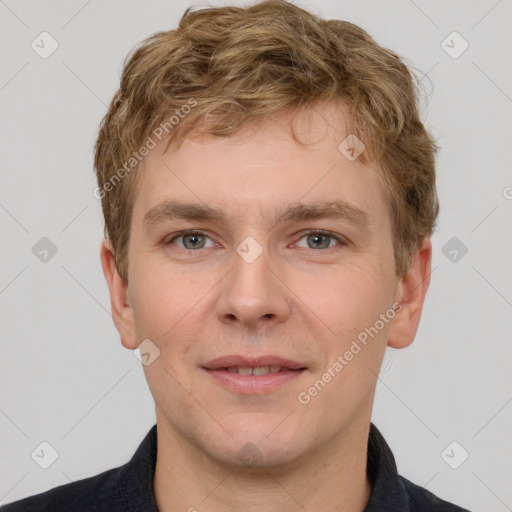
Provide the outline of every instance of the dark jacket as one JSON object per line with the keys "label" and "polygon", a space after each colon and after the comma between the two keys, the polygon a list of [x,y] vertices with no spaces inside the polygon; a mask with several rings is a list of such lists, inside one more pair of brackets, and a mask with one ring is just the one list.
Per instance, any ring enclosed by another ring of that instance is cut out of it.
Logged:
{"label": "dark jacket", "polygon": [[[17,501],[0,507],[0,512],[158,512],[153,491],[153,478],[156,464],[157,444],[157,429],[155,425],[146,436],[129,462],[120,467],[106,471],[98,475],[60,486],[40,494]],[[414,484],[398,474],[393,454],[383,437],[375,426],[371,423],[368,444],[367,473],[372,486],[371,496],[364,512],[469,512],[467,510],[442,500],[427,490]]]}

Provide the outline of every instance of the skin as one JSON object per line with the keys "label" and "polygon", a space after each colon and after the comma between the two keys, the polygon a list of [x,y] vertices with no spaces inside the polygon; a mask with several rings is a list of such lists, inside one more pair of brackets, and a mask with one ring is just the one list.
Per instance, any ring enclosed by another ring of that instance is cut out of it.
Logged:
{"label": "skin", "polygon": [[[382,177],[377,165],[348,160],[337,148],[347,135],[345,111],[327,104],[295,119],[295,133],[312,145],[303,148],[293,140],[290,129],[291,114],[247,128],[227,138],[190,134],[181,147],[166,151],[160,143],[145,159],[143,173],[135,199],[128,254],[130,275],[126,284],[117,272],[110,240],[102,241],[101,261],[110,292],[113,317],[124,347],[134,350],[143,339],[150,339],[161,353],[144,371],[157,408],[158,450],[154,487],[157,504],[162,512],[194,510],[212,512],[233,510],[277,512],[307,510],[362,511],[372,491],[366,476],[367,440],[377,378],[386,347],[404,348],[414,340],[430,279],[431,243],[427,238],[412,258],[408,273],[400,278],[395,273],[391,228]],[[230,354],[254,355],[273,354],[298,361],[308,368],[299,377],[266,395],[243,395],[224,388],[201,368],[208,360]],[[318,219],[273,223],[273,211],[301,201],[305,204],[340,199],[366,212],[369,222],[367,231],[345,219]],[[363,330],[373,325],[396,302],[403,308],[308,404],[301,404],[296,397],[315,383]],[[212,221],[168,220],[147,231],[142,218],[152,207],[170,198],[217,207],[226,215],[226,224]],[[253,237],[263,249],[260,257],[248,264],[235,250],[246,237]],[[178,238],[167,244],[174,233],[187,229],[203,231],[207,238]],[[323,229],[342,239],[309,237],[305,230]],[[259,455],[251,466],[239,455],[245,446]]]}

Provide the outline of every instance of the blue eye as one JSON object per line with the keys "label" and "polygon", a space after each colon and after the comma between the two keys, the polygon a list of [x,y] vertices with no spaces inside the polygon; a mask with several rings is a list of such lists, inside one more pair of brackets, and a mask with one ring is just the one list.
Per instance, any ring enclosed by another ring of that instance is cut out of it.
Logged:
{"label": "blue eye", "polygon": [[[344,238],[322,230],[310,230],[300,238],[296,245],[302,248],[318,250],[319,249],[329,249],[335,246],[341,246],[347,243]],[[198,231],[185,231],[177,233],[170,239],[165,242],[166,246],[172,244],[182,249],[189,250],[196,250],[214,247],[215,244],[204,232]],[[304,239],[306,240],[305,245],[300,243]]]}
{"label": "blue eye", "polygon": [[[319,230],[312,230],[305,234],[300,240],[306,239],[306,248],[317,249],[328,249],[336,245],[343,245],[346,243],[341,238],[330,233]],[[298,243],[296,244],[300,247],[305,247]],[[331,242],[336,242],[336,243],[331,245]]]}
{"label": "blue eye", "polygon": [[[206,248],[213,247],[213,241],[207,237],[204,233],[196,231],[192,231],[190,232],[183,232],[180,234],[178,234],[171,239],[166,242],[168,244],[174,243],[176,241],[181,239],[181,243],[175,243],[179,247],[185,249],[193,250]],[[211,243],[208,247],[206,244],[208,239]]]}

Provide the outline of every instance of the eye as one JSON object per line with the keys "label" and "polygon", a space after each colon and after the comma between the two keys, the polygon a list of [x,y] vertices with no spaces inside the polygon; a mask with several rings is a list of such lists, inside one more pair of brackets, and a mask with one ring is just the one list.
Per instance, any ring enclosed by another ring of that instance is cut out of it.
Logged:
{"label": "eye", "polygon": [[[297,244],[299,247],[315,249],[329,249],[336,245],[346,245],[346,242],[343,238],[328,232],[323,231],[319,230],[312,230],[305,234],[301,238]],[[306,239],[306,245],[299,243],[302,239]]]}
{"label": "eye", "polygon": [[[301,248],[320,249],[329,249],[338,246],[346,245],[347,241],[342,237],[326,231],[320,230],[311,230],[302,236],[296,245]],[[182,249],[189,250],[196,250],[214,247],[215,244],[204,232],[198,231],[185,231],[174,234],[170,239],[165,241],[166,246],[172,244]]]}
{"label": "eye", "polygon": [[[202,232],[196,231],[189,231],[176,234],[170,239],[165,242],[167,244],[173,244],[183,249],[194,250],[206,248],[213,247],[214,245],[213,241],[206,235]],[[206,245],[208,240],[211,245]]]}

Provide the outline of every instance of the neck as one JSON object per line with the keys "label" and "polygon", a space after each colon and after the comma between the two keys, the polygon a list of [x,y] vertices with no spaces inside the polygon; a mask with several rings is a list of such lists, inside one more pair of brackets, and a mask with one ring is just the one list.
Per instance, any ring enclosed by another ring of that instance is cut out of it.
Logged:
{"label": "neck", "polygon": [[250,469],[227,465],[219,462],[179,435],[164,421],[160,421],[157,414],[158,433],[157,448],[157,459],[154,481],[155,498],[160,512],[198,512],[205,509],[211,512],[224,512],[228,510],[243,510],[247,512],[291,512],[307,510],[320,510],[342,512],[354,512],[363,510],[371,495],[371,486],[366,475],[367,445],[369,429],[369,419],[351,424],[335,439],[330,440],[322,446],[315,446],[311,453],[304,454],[292,462],[277,468]]}

